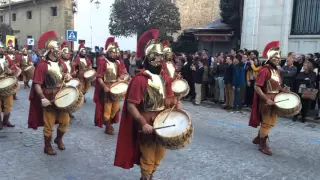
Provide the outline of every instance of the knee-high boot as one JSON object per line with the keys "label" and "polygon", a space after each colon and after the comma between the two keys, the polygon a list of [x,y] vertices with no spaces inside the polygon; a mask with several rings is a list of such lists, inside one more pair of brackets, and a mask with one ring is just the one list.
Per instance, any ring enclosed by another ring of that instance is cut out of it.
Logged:
{"label": "knee-high boot", "polygon": [[15,125],[11,124],[10,120],[9,122],[10,114],[12,113],[4,113],[3,122],[3,126],[10,127],[15,127]]}
{"label": "knee-high boot", "polygon": [[264,137],[260,137],[260,139],[259,150],[263,153],[271,156],[272,154],[272,152],[270,148],[268,147],[267,142],[268,136]]}
{"label": "knee-high boot", "polygon": [[48,154],[49,155],[55,155],[57,154],[55,150],[53,148],[51,144],[51,137],[44,136],[45,147],[44,148],[44,153]]}
{"label": "knee-high boot", "polygon": [[254,144],[255,144],[259,145],[260,143],[260,131],[259,131],[257,136],[256,136],[252,142]]}
{"label": "knee-high boot", "polygon": [[104,123],[106,127],[105,132],[105,133],[110,135],[114,135],[114,129],[110,121],[111,120],[105,120]]}
{"label": "knee-high boot", "polygon": [[57,144],[59,149],[61,150],[65,150],[65,146],[62,140],[63,138],[64,133],[58,130],[57,132],[57,136],[54,141],[55,144]]}

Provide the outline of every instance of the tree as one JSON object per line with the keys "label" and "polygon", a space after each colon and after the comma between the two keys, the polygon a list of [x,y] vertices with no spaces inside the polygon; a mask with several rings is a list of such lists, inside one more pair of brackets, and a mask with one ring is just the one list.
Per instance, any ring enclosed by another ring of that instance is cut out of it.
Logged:
{"label": "tree", "polygon": [[131,36],[137,33],[139,37],[143,32],[154,28],[159,30],[161,35],[173,34],[177,32],[181,29],[180,22],[180,14],[177,7],[169,0],[116,0],[111,9],[110,21],[109,26],[110,33],[115,36],[122,36],[126,37]]}
{"label": "tree", "polygon": [[6,35],[13,35],[13,30],[9,25],[2,23],[0,25],[0,41],[4,43],[6,42]]}
{"label": "tree", "polygon": [[222,20],[223,23],[227,24],[235,30],[235,33],[236,37],[240,38],[241,32],[242,11],[243,5],[243,0],[220,0],[220,8],[221,12],[220,13]]}

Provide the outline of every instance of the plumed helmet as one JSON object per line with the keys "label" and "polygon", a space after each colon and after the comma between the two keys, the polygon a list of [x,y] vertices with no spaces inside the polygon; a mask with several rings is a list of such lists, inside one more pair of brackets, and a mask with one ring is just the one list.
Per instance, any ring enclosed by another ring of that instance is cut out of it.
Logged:
{"label": "plumed helmet", "polygon": [[119,42],[115,42],[116,52],[119,53],[120,53],[120,49],[118,43]]}
{"label": "plumed helmet", "polygon": [[169,40],[164,40],[162,43],[163,48],[163,52],[164,54],[168,53],[172,53],[172,48],[171,48]]}
{"label": "plumed helmet", "polygon": [[163,54],[163,48],[161,42],[158,40],[159,36],[159,31],[156,29],[151,29],[151,30],[144,32],[140,37],[137,44],[137,50],[136,57],[137,59],[141,59],[143,56],[147,56],[148,57],[156,53],[159,54]]}
{"label": "plumed helmet", "polygon": [[79,44],[78,50],[79,52],[83,50],[84,48],[85,50],[85,43],[83,42]]}
{"label": "plumed helmet", "polygon": [[46,53],[45,51],[44,56],[46,56],[50,50],[54,49],[58,49],[59,48],[59,44],[56,32],[54,31],[50,31],[43,33],[40,37],[38,43],[38,49],[46,49]]}
{"label": "plumed helmet", "polygon": [[117,52],[117,48],[115,42],[115,37],[110,37],[106,40],[105,44],[105,48],[106,52]]}
{"label": "plumed helmet", "polygon": [[263,57],[268,59],[269,60],[273,58],[274,57],[280,58],[281,56],[281,52],[279,47],[280,45],[280,41],[273,41],[269,43],[265,46],[263,53]]}
{"label": "plumed helmet", "polygon": [[69,45],[68,41],[63,41],[60,46],[62,52],[69,53],[69,48],[68,43]]}

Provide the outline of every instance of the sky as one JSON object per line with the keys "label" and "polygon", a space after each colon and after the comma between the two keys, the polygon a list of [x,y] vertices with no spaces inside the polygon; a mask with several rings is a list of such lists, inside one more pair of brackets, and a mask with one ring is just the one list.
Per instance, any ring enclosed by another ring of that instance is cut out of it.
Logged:
{"label": "sky", "polygon": [[[94,48],[96,46],[104,47],[106,39],[111,36],[108,27],[111,8],[109,7],[113,4],[114,0],[98,0],[101,2],[99,10],[94,3],[97,0],[93,0],[93,3],[90,3],[90,0],[77,0],[78,7],[78,11],[75,15],[75,30],[78,34],[78,39],[85,40],[87,48],[88,47]],[[116,41],[117,41],[121,50],[127,50],[136,51],[136,46],[137,36],[133,36],[135,37],[123,38],[116,37]],[[90,20],[92,25],[92,34],[90,27]],[[75,41],[75,47],[78,47],[78,43]],[[92,42],[90,41],[92,36]]]}

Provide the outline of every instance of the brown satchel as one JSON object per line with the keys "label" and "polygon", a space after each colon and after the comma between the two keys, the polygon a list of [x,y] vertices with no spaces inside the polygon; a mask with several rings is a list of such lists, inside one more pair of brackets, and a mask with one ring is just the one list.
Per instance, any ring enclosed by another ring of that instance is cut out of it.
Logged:
{"label": "brown satchel", "polygon": [[313,88],[304,88],[302,91],[302,99],[308,99],[315,100],[317,96],[318,90]]}

